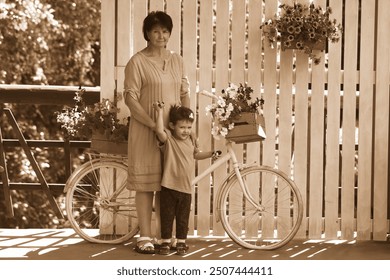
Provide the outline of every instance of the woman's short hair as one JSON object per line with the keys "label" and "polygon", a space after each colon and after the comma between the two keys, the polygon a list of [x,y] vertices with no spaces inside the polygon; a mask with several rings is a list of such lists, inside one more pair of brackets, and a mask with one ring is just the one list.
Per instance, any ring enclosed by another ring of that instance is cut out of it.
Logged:
{"label": "woman's short hair", "polygon": [[143,22],[143,34],[146,41],[150,41],[147,35],[148,32],[152,30],[152,29],[155,25],[159,25],[163,27],[167,28],[170,33],[172,32],[173,25],[172,20],[170,16],[164,12],[160,11],[151,11],[146,17]]}

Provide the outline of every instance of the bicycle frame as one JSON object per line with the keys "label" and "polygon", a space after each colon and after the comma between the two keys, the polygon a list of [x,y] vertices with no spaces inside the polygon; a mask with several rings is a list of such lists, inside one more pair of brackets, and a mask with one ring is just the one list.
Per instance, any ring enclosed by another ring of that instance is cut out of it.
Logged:
{"label": "bicycle frame", "polygon": [[[206,169],[194,178],[192,182],[192,186],[194,186],[200,181],[219,167],[230,160],[232,161],[233,171],[229,175],[224,181],[223,184],[231,177],[235,174],[237,177],[240,186],[243,192],[246,199],[257,209],[261,209],[261,208],[252,197],[248,190],[247,186],[245,184],[240,171],[244,166],[238,162],[236,155],[232,146],[232,141],[226,140],[225,144],[227,148],[227,153],[217,160]],[[218,198],[219,194],[223,188],[220,188],[217,196]]]}

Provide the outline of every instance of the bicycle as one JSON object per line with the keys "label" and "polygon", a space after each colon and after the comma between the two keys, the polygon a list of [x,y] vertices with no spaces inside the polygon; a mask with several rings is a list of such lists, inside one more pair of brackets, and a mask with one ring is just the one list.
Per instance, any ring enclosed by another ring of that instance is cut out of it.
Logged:
{"label": "bicycle", "polygon": [[127,157],[123,155],[88,153],[89,160],[77,168],[71,175],[67,181],[65,187],[66,198],[65,207],[69,222],[78,235],[90,242],[97,243],[117,244],[125,241],[137,234],[138,230],[137,216],[135,206],[135,191],[126,190],[127,178]]}
{"label": "bicycle", "polygon": [[[238,162],[231,140],[225,139],[227,153],[212,163],[209,167],[194,178],[191,185],[195,186],[199,181],[212,173],[219,167],[229,162],[232,164],[233,169],[222,182],[221,186],[218,191],[216,200],[217,221],[221,221],[224,230],[233,241],[244,248],[260,250],[272,250],[283,246],[293,238],[298,230],[303,218],[303,203],[299,190],[293,181],[284,173],[276,169],[255,163],[249,164],[242,164]],[[69,178],[66,185],[66,209],[71,225],[79,235],[90,242],[103,243],[121,243],[133,237],[138,231],[137,219],[134,200],[135,192],[126,189],[127,177],[127,162],[125,156],[101,155],[90,155],[90,160],[78,168]]]}

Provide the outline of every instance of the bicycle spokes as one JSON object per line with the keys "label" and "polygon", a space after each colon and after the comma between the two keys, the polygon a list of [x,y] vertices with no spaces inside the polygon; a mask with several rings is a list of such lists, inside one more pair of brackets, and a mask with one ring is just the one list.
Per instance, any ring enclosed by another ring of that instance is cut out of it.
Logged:
{"label": "bicycle spokes", "polygon": [[299,226],[302,217],[301,208],[301,202],[295,187],[289,179],[277,172],[269,168],[251,167],[241,171],[244,187],[241,187],[237,178],[233,179],[222,193],[221,198],[221,207],[220,212],[225,229],[231,238],[244,247],[256,249],[272,249],[282,246],[292,238]]}
{"label": "bicycle spokes", "polygon": [[91,242],[108,243],[117,243],[134,235],[137,231],[137,217],[135,207],[135,192],[126,189],[127,179],[127,167],[117,162],[95,161],[85,165],[81,170],[69,183],[71,187],[67,194],[67,208],[69,219],[75,229],[82,237]]}

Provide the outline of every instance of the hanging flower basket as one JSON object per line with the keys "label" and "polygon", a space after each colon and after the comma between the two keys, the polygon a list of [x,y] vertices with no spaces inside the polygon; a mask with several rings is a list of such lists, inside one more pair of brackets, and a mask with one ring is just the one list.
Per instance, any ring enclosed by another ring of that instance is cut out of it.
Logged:
{"label": "hanging flower basket", "polygon": [[264,22],[260,27],[263,31],[264,35],[268,40],[272,48],[275,42],[281,42],[281,50],[292,49],[300,50],[309,55],[315,64],[319,64],[320,60],[312,50],[325,50],[325,46],[328,41],[334,43],[339,41],[342,30],[342,25],[337,23],[336,19],[329,19],[332,12],[331,7],[323,8],[313,4],[307,5],[296,3],[292,5],[283,4],[279,6],[280,11],[275,17]]}
{"label": "hanging flower basket", "polygon": [[264,116],[257,113],[249,112],[245,112],[240,114],[240,116],[234,120],[234,128],[228,132],[225,138],[238,144],[252,142],[261,141],[266,138],[265,129],[265,123]]}
{"label": "hanging flower basket", "polygon": [[93,131],[92,133],[91,144],[91,149],[99,153],[110,154],[127,155],[128,143],[127,141],[121,141],[117,142],[112,140],[110,140],[102,133],[97,131]]}
{"label": "hanging flower basket", "polygon": [[288,49],[292,49],[305,50],[305,48],[307,48],[307,52],[311,52],[314,50],[324,51],[326,46],[326,41],[311,41],[309,40],[304,43],[303,43],[298,39],[289,40],[289,38],[288,34],[282,34],[281,37],[281,47],[282,51],[284,51]]}

